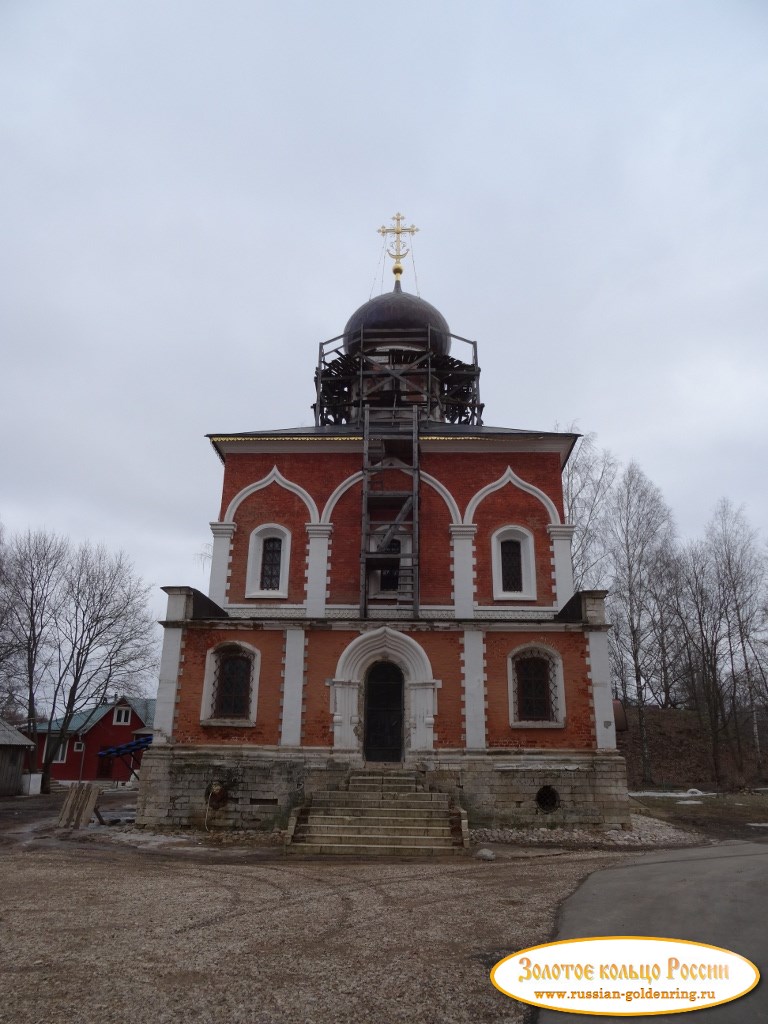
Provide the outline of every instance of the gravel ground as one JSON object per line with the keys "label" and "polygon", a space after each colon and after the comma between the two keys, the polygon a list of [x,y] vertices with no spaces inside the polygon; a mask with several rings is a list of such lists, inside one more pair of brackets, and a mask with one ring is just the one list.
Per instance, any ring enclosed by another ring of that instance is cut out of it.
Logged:
{"label": "gravel ground", "polygon": [[678,847],[702,845],[706,840],[698,833],[682,829],[665,822],[643,815],[634,814],[632,818],[632,830],[613,830],[598,832],[574,828],[542,828],[525,830],[501,829],[476,829],[471,832],[471,840],[476,844],[509,843],[525,847],[536,846],[561,846],[600,849],[640,849],[660,847]]}
{"label": "gravel ground", "polygon": [[[558,829],[536,836],[537,845],[521,845],[521,832],[514,831],[514,844],[492,841],[495,860],[486,863],[473,857],[430,860],[378,861],[285,858],[278,847],[190,834],[157,834],[123,825],[62,834],[49,827],[19,825],[1,835],[0,866],[5,883],[0,894],[0,1021],[18,1024],[114,1024],[145,1017],[159,1024],[401,1024],[467,1024],[529,1021],[531,1010],[494,990],[487,976],[492,965],[506,954],[551,938],[558,906],[593,870],[626,862],[633,854],[620,850],[574,850],[555,845]],[[647,818],[638,820],[645,844],[676,845],[681,831]],[[605,833],[600,842],[625,842],[633,833]]]}
{"label": "gravel ground", "polygon": [[549,938],[557,906],[590,871],[615,863],[622,855],[591,852],[498,857],[492,864],[472,859],[368,863],[273,859],[254,862],[200,863],[112,846],[106,850],[89,843],[52,842],[46,846],[7,849],[2,854],[4,878],[13,880],[0,897],[0,981],[3,993],[0,1020],[22,1024],[123,1024],[127,1020],[236,1024],[351,1024],[523,1022],[528,1011],[491,987],[487,971],[505,954]]}

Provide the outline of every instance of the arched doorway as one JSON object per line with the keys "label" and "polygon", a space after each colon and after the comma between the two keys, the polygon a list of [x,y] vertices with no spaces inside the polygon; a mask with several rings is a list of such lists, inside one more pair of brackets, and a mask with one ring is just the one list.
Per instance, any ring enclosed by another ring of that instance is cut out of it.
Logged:
{"label": "arched doorway", "polygon": [[374,664],[367,673],[365,687],[364,758],[369,761],[386,762],[399,762],[403,759],[404,677],[399,667],[392,662],[382,661]]}

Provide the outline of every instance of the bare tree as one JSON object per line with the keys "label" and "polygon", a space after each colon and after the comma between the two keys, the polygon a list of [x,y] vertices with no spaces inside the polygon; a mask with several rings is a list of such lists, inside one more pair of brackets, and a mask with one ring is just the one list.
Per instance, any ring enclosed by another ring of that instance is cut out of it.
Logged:
{"label": "bare tree", "polygon": [[623,623],[622,634],[625,641],[623,650],[615,647],[614,658],[626,656],[634,683],[641,743],[643,782],[651,783],[651,770],[644,710],[647,699],[646,678],[655,655],[652,586],[654,574],[658,569],[660,553],[671,547],[675,535],[672,514],[658,487],[649,480],[635,462],[631,462],[622,473],[612,493],[609,509],[607,542],[611,573],[611,617]]}
{"label": "bare tree", "polygon": [[762,775],[762,762],[757,714],[757,693],[764,674],[755,653],[765,643],[768,618],[765,605],[767,568],[765,554],[758,545],[757,535],[747,522],[743,509],[737,509],[724,497],[718,504],[707,531],[707,540],[711,546],[721,587],[724,592],[725,613],[728,625],[728,647],[736,739],[740,753],[741,739],[739,727],[737,684],[742,680],[746,691],[744,696],[750,717],[758,771]]}
{"label": "bare tree", "polygon": [[715,782],[719,785],[722,780],[721,741],[728,725],[729,713],[725,698],[724,682],[728,658],[728,637],[727,596],[719,576],[712,546],[705,541],[697,540],[684,545],[678,556],[678,575],[676,591],[677,612],[687,658],[690,699],[706,723]]}
{"label": "bare tree", "polygon": [[[563,472],[563,489],[566,520],[575,526],[572,547],[572,553],[575,589],[599,589],[607,585],[609,570],[605,541],[606,517],[613,485],[617,474],[618,462],[610,451],[598,447],[595,433],[582,436],[577,442]],[[568,431],[575,432],[575,426],[571,424]]]}
{"label": "bare tree", "polygon": [[[26,715],[35,745],[31,755],[31,768],[35,771],[37,752],[37,698],[51,655],[55,615],[59,606],[67,546],[66,541],[59,536],[41,531],[29,531],[13,537],[5,548],[0,574],[0,589],[5,610],[5,630],[8,644],[12,647],[13,671],[21,674],[25,695]],[[6,689],[11,689],[10,680]]]}
{"label": "bare tree", "polygon": [[[63,569],[59,601],[54,614],[50,642],[53,655],[47,673],[47,695],[51,713],[43,766],[43,789],[47,787],[51,766],[76,714],[104,703],[110,690],[131,694],[142,693],[156,665],[156,625],[148,610],[148,588],[134,574],[132,565],[122,553],[110,554],[103,548],[85,544],[68,551]],[[57,723],[55,733],[50,726],[55,718]]]}

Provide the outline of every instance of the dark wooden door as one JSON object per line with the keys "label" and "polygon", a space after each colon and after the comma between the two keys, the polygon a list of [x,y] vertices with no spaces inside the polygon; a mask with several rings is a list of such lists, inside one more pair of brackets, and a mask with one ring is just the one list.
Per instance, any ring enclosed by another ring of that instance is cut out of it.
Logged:
{"label": "dark wooden door", "polygon": [[366,680],[364,757],[370,761],[397,762],[402,760],[403,752],[403,697],[404,683],[402,671],[391,662],[378,662],[369,670]]}

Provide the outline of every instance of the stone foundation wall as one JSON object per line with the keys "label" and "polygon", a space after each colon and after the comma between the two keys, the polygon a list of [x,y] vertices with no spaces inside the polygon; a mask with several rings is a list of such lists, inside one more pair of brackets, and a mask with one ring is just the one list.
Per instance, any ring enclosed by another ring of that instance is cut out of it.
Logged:
{"label": "stone foundation wall", "polygon": [[[333,757],[324,752],[286,752],[261,748],[224,746],[203,748],[176,746],[156,746],[144,753],[137,809],[137,823],[151,826],[265,829],[285,826],[292,808],[301,805],[313,793],[329,789],[345,789],[350,772],[365,770],[358,758]],[[491,756],[442,753],[407,761],[402,770],[421,773],[425,788],[448,793],[468,812],[470,827],[574,825],[603,829],[629,826],[629,815],[624,758],[614,753],[557,752],[551,753],[515,751],[507,756],[495,751]]]}
{"label": "stone foundation wall", "polygon": [[524,752],[501,758],[495,753],[489,757],[457,758],[453,764],[447,757],[426,773],[432,788],[450,793],[459,804],[467,810],[471,827],[537,827],[570,825],[600,829],[629,828],[630,818],[624,758],[612,753],[563,752],[559,753]]}

